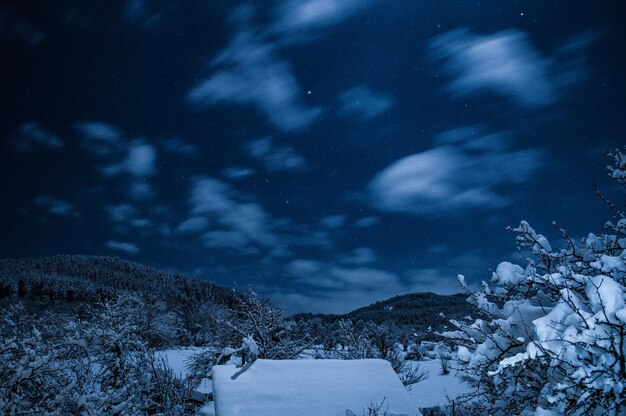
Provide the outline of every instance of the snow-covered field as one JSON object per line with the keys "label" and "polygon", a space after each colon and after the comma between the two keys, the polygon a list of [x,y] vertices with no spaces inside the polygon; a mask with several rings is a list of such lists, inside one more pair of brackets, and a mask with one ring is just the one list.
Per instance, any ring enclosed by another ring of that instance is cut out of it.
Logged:
{"label": "snow-covered field", "polygon": [[[450,374],[442,376],[440,360],[436,359],[428,359],[412,362],[413,366],[419,366],[421,371],[426,371],[430,374],[426,379],[410,387],[409,394],[416,409],[448,405],[449,400],[453,400],[461,394],[469,392],[469,386],[465,385],[455,374],[455,362],[450,361]],[[190,348],[188,349],[166,350],[158,353],[160,357],[164,359],[172,369],[176,375],[182,378],[186,377],[189,373],[187,366],[188,360],[194,355],[204,350],[199,348]],[[212,385],[210,380],[204,379],[196,391],[206,394],[212,391]],[[214,416],[213,402],[209,402],[202,408],[198,414],[204,416]]]}

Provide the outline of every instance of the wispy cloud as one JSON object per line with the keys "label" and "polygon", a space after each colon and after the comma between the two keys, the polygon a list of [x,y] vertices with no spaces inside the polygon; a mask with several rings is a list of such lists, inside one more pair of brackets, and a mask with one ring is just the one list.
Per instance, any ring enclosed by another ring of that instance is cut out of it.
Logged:
{"label": "wispy cloud", "polygon": [[309,259],[297,259],[285,265],[285,273],[292,278],[295,284],[303,285],[302,289],[292,292],[280,290],[270,294],[274,301],[280,306],[291,312],[302,311],[316,311],[328,313],[343,313],[364,305],[395,295],[410,292],[411,286],[404,283],[400,275],[387,271],[368,267],[345,267],[330,263]]}
{"label": "wispy cloud", "polygon": [[292,66],[280,52],[288,45],[299,44],[319,36],[321,27],[329,27],[357,13],[371,1],[317,0],[293,1],[281,3],[269,12],[270,19],[262,24],[252,22],[256,16],[254,8],[247,6],[238,8],[231,17],[230,21],[234,24],[235,33],[229,44],[211,62],[212,73],[202,81],[193,86],[186,96],[187,102],[198,108],[209,107],[224,103],[252,106],[264,115],[270,123],[283,132],[299,130],[309,125],[321,115],[320,107],[308,105],[304,99],[305,94],[296,77]]}
{"label": "wispy cloud", "polygon": [[285,265],[285,273],[292,278],[294,283],[301,286],[297,289],[288,290],[282,289],[268,290],[268,295],[281,307],[290,312],[309,311],[327,313],[345,313],[368,304],[394,296],[417,292],[432,292],[442,294],[458,293],[460,290],[455,273],[439,268],[414,268],[400,274],[370,267],[347,267],[312,259],[297,259]]}
{"label": "wispy cloud", "polygon": [[134,206],[128,203],[118,203],[120,204],[109,205],[105,207],[105,211],[106,211],[110,219],[114,222],[126,222],[139,214],[139,210]]}
{"label": "wispy cloud", "polygon": [[20,42],[30,46],[34,46],[40,44],[45,40],[45,34],[30,21],[18,15],[17,11],[13,7],[0,6],[0,40],[7,42]]}
{"label": "wispy cloud", "polygon": [[373,290],[386,284],[390,284],[394,286],[399,286],[400,282],[399,278],[396,274],[381,270],[364,267],[349,268],[315,260],[305,259],[297,259],[287,264],[285,269],[288,274],[296,279],[297,282],[302,283],[315,288],[354,289],[356,288],[369,290]]}
{"label": "wispy cloud", "polygon": [[322,227],[334,229],[343,227],[347,220],[347,215],[338,214],[324,217],[320,220],[320,224]]}
{"label": "wispy cloud", "polygon": [[198,153],[199,150],[197,146],[193,144],[187,142],[178,137],[174,137],[163,141],[161,144],[162,148],[166,151],[184,156],[192,156]]}
{"label": "wispy cloud", "polygon": [[479,130],[459,129],[444,134],[438,138],[439,147],[423,152],[411,155],[394,162],[375,176],[368,186],[371,201],[375,207],[383,211],[407,213],[417,215],[458,215],[470,209],[502,207],[512,202],[511,191],[514,186],[526,182],[542,165],[543,151],[537,149],[511,150],[502,134],[489,134]]}
{"label": "wispy cloud", "polygon": [[123,233],[128,232],[130,228],[139,229],[144,229],[153,225],[153,221],[145,216],[135,205],[124,202],[105,206],[104,210],[108,214],[109,220],[116,225],[114,230]]}
{"label": "wispy cloud", "polygon": [[409,284],[414,292],[431,292],[441,294],[449,294],[458,293],[462,290],[458,282],[457,276],[458,274],[451,271],[440,268],[413,268],[404,273],[408,279]]}
{"label": "wispy cloud", "polygon": [[368,216],[370,217],[364,217],[359,219],[354,222],[354,226],[358,228],[368,228],[375,225],[380,221],[378,217],[372,216]]}
{"label": "wispy cloud", "polygon": [[58,199],[48,195],[40,195],[33,199],[34,204],[47,212],[48,214],[61,217],[76,219],[82,217],[76,206],[72,203],[64,200]]}
{"label": "wispy cloud", "polygon": [[173,5],[177,2],[159,2],[160,4],[153,5],[154,1],[142,0],[125,0],[123,4],[123,14],[127,21],[134,24],[137,24],[145,28],[149,28],[158,24],[164,17],[167,11],[166,4]]}
{"label": "wispy cloud", "polygon": [[205,235],[205,243],[210,247],[220,247],[242,248],[252,244],[259,244],[263,246],[273,246],[276,242],[275,237],[271,231],[272,226],[271,216],[258,204],[244,201],[242,197],[232,188],[228,184],[216,179],[202,176],[195,178],[188,204],[191,208],[190,212],[194,217],[204,216],[222,228],[218,230],[213,230]]}
{"label": "wispy cloud", "polygon": [[98,160],[98,167],[102,175],[106,178],[122,177],[127,179],[126,184],[126,190],[130,197],[137,200],[153,198],[155,192],[149,178],[157,173],[156,164],[158,153],[156,145],[144,139],[129,139],[117,128],[109,123],[89,121],[85,121],[74,124],[74,128],[80,137],[81,148]]}
{"label": "wispy cloud", "polygon": [[218,179],[206,176],[198,176],[193,179],[188,201],[189,211],[186,217],[179,224],[176,230],[182,233],[197,234],[200,242],[206,247],[212,249],[229,249],[244,254],[258,253],[262,250],[268,254],[266,261],[271,262],[273,258],[283,258],[291,255],[299,248],[329,251],[333,246],[332,240],[327,230],[294,221],[288,218],[276,217],[269,213],[255,197],[236,188],[232,185]]}
{"label": "wispy cloud", "polygon": [[236,166],[232,166],[222,170],[221,174],[225,177],[232,180],[240,180],[255,174],[256,170],[251,168]]}
{"label": "wispy cloud", "polygon": [[355,116],[362,120],[368,120],[379,116],[390,110],[394,103],[393,98],[382,93],[374,91],[365,86],[357,86],[341,93],[338,98],[340,105],[340,109],[341,113],[347,116]]}
{"label": "wispy cloud", "polygon": [[314,32],[322,28],[337,24],[355,15],[374,1],[371,0],[288,0],[279,3],[278,7],[274,9],[275,20],[272,25],[272,29],[277,32],[292,34],[295,32],[308,32],[310,36],[314,36]]}
{"label": "wispy cloud", "polygon": [[474,33],[468,29],[458,29],[436,37],[430,43],[430,49],[435,60],[442,63],[445,70],[451,78],[448,88],[453,94],[464,95],[484,91],[493,92],[509,98],[522,106],[531,107],[542,107],[553,103],[562,95],[564,88],[579,80],[582,73],[581,68],[583,61],[582,57],[593,36],[588,34],[556,51],[553,56],[547,56],[534,47],[526,33],[516,30],[508,30],[486,35]]}
{"label": "wispy cloud", "polygon": [[279,56],[277,43],[267,41],[256,30],[248,29],[238,33],[227,48],[213,61],[212,66],[215,70],[209,77],[193,87],[187,96],[187,100],[193,105],[200,108],[225,103],[252,105],[266,116],[270,123],[283,131],[291,131],[300,129],[308,125],[320,115],[321,109],[305,105],[301,98],[303,94],[290,64]]}
{"label": "wispy cloud", "polygon": [[198,217],[193,217],[183,221],[176,228],[177,231],[183,233],[195,233],[200,232],[206,229],[210,223],[206,217],[200,216]]}
{"label": "wispy cloud", "polygon": [[269,171],[293,171],[305,169],[308,166],[305,160],[293,147],[285,145],[278,145],[274,143],[273,139],[267,137],[255,140],[246,143],[245,149],[251,157],[261,162],[265,169]]}
{"label": "wispy cloud", "polygon": [[21,125],[13,136],[11,142],[15,149],[25,152],[34,150],[38,148],[45,148],[55,150],[59,150],[63,148],[64,142],[59,136],[46,130],[36,122],[31,121]]}
{"label": "wispy cloud", "polygon": [[378,260],[378,256],[376,254],[374,250],[368,247],[358,247],[353,250],[352,253],[341,257],[340,262],[344,263],[356,265],[364,265],[372,263]]}
{"label": "wispy cloud", "polygon": [[88,121],[85,121],[74,124],[74,128],[80,134],[80,146],[86,151],[96,156],[102,157],[111,155],[114,152],[118,151],[122,144],[122,134],[117,128],[110,124],[102,122]]}
{"label": "wispy cloud", "polygon": [[129,255],[135,255],[140,252],[140,248],[135,244],[129,242],[125,242],[110,240],[105,243],[105,247],[111,250],[124,252]]}
{"label": "wispy cloud", "polygon": [[155,173],[155,164],[157,155],[156,148],[152,145],[140,140],[135,140],[128,144],[125,149],[126,155],[125,159],[121,163],[106,165],[102,172],[107,175],[111,175],[128,174],[135,177],[141,177],[150,176]]}

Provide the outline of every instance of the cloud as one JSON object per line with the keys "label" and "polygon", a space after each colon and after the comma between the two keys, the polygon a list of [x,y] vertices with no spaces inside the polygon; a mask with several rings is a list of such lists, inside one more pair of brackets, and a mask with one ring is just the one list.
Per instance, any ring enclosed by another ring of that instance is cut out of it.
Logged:
{"label": "cloud", "polygon": [[80,144],[83,149],[93,155],[101,157],[108,156],[114,152],[119,150],[123,143],[121,132],[115,127],[110,124],[102,122],[85,121],[74,124],[74,129],[78,132],[81,137]]}
{"label": "cloud", "polygon": [[315,260],[307,259],[296,259],[289,263],[285,267],[285,272],[298,283],[304,284],[312,288],[324,289],[351,290],[357,289],[366,291],[379,289],[388,285],[396,287],[401,286],[400,279],[396,274],[381,270],[365,267],[349,268]]}
{"label": "cloud", "polygon": [[378,217],[370,216],[368,217],[364,217],[355,221],[354,226],[358,228],[368,228],[372,226],[377,224],[379,221]]}
{"label": "cloud", "polygon": [[363,265],[367,264],[372,263],[378,260],[378,257],[375,252],[371,248],[365,247],[360,247],[354,249],[351,254],[348,255],[341,258],[341,262],[349,264],[359,265]]}
{"label": "cloud", "polygon": [[266,170],[271,171],[292,171],[305,169],[307,164],[304,158],[296,152],[294,148],[290,146],[280,145],[276,145],[271,138],[267,137],[247,142],[245,148],[250,156],[262,163]]}
{"label": "cloud", "polygon": [[251,105],[266,116],[269,122],[282,131],[294,131],[305,127],[315,120],[321,113],[320,109],[306,106],[301,99],[302,94],[301,89],[289,63],[278,55],[278,45],[274,42],[266,41],[256,30],[248,29],[240,32],[212,63],[214,71],[210,76],[193,87],[186,96],[188,102],[198,108],[208,107],[223,103]]}
{"label": "cloud", "polygon": [[139,211],[136,207],[130,204],[126,203],[120,203],[118,204],[110,205],[105,207],[105,211],[106,211],[111,221],[119,223],[124,223],[128,221],[132,218],[138,215]]}
{"label": "cloud", "polygon": [[234,180],[240,180],[255,174],[256,170],[255,169],[235,166],[222,170],[221,174],[229,179]]}
{"label": "cloud", "polygon": [[320,224],[322,227],[334,229],[340,228],[344,226],[347,220],[347,215],[332,215],[324,217],[320,220]]}
{"label": "cloud", "polygon": [[444,134],[439,139],[441,146],[426,151],[408,156],[394,162],[376,175],[368,185],[370,200],[375,207],[382,211],[407,213],[417,215],[454,215],[478,208],[496,208],[506,206],[512,202],[511,191],[515,186],[525,182],[543,165],[544,152],[536,149],[526,150],[510,150],[501,135],[461,129]]}
{"label": "cloud", "polygon": [[75,219],[81,217],[80,213],[77,209],[75,205],[67,201],[54,198],[48,195],[38,195],[33,201],[37,206],[45,210],[49,214],[62,217]]}
{"label": "cloud", "polygon": [[163,149],[169,152],[184,156],[191,156],[196,155],[199,151],[197,146],[186,142],[179,138],[175,137],[166,140],[161,143]]}
{"label": "cloud", "polygon": [[135,255],[140,252],[140,248],[136,245],[132,243],[110,240],[105,243],[105,247],[112,250],[119,251],[123,252],[129,255]]}
{"label": "cloud", "polygon": [[205,215],[210,220],[221,226],[224,230],[218,230],[220,234],[209,234],[204,237],[210,247],[228,246],[234,248],[238,248],[255,243],[264,246],[273,246],[277,241],[271,231],[272,225],[272,219],[259,204],[243,201],[242,197],[232,188],[227,184],[216,179],[202,176],[195,178],[188,204],[191,208],[190,213],[196,217]]}
{"label": "cloud", "polygon": [[155,197],[155,191],[151,183],[147,182],[145,178],[131,178],[126,185],[126,192],[130,198],[137,201],[150,199]]}
{"label": "cloud", "polygon": [[381,93],[373,91],[365,86],[358,86],[343,92],[339,95],[338,99],[340,103],[340,112],[345,115],[350,117],[355,116],[362,120],[368,120],[380,116],[389,110],[394,105],[394,100],[390,97]]}
{"label": "cloud", "polygon": [[[165,13],[164,5],[168,3],[163,3],[158,7],[154,7],[153,2],[145,0],[126,0],[123,5],[123,14],[127,21],[134,24],[137,24],[145,28],[152,27],[160,22],[163,18]],[[161,10],[154,10],[157,8]]]}
{"label": "cloud", "polygon": [[344,313],[367,304],[396,295],[409,292],[411,287],[402,282],[401,276],[388,271],[366,267],[349,268],[310,259],[297,259],[286,265],[285,270],[295,283],[307,287],[300,290],[289,292],[281,290],[270,293],[270,297],[281,307],[290,312],[309,311],[328,313]]}
{"label": "cloud", "polygon": [[32,121],[23,124],[19,127],[12,140],[13,147],[18,150],[24,152],[35,150],[37,148],[46,148],[54,150],[59,150],[63,148],[64,142],[60,137],[44,129],[37,123]]}
{"label": "cloud", "polygon": [[258,249],[250,245],[250,238],[244,233],[238,230],[218,230],[205,233],[202,237],[205,246],[209,248],[226,248],[235,250],[243,254],[254,254],[258,252]]}
{"label": "cloud", "polygon": [[297,259],[292,261],[286,265],[286,271],[291,275],[300,278],[306,278],[312,275],[317,274],[322,271],[324,267],[323,263],[314,260],[304,259]]}
{"label": "cloud", "polygon": [[315,32],[321,28],[336,24],[356,14],[373,1],[365,0],[289,0],[278,3],[281,4],[273,11],[277,18],[273,24],[273,30],[277,32],[288,33],[308,31],[309,32]]}
{"label": "cloud", "polygon": [[452,294],[461,292],[462,290],[458,282],[457,275],[453,272],[444,270],[440,268],[416,268],[408,270],[405,274],[408,277],[412,292],[431,292],[441,294]]}
{"label": "cloud", "polygon": [[209,226],[210,222],[204,217],[193,217],[186,220],[179,224],[176,228],[177,231],[183,233],[195,233],[200,232],[204,230]]}
{"label": "cloud", "polygon": [[304,94],[291,65],[280,53],[289,45],[304,43],[320,35],[320,28],[338,23],[362,10],[370,1],[318,0],[292,0],[281,3],[270,12],[270,19],[261,24],[252,23],[256,14],[254,8],[247,6],[237,8],[230,20],[235,28],[235,34],[228,45],[211,62],[212,71],[209,76],[192,87],[185,98],[193,107],[202,108],[211,107],[223,103],[251,106],[264,115],[270,123],[283,132],[295,131],[306,127],[315,121],[321,114],[321,108],[307,105],[303,98]]}
{"label": "cloud", "polygon": [[591,39],[591,35],[585,37],[586,42],[576,42],[569,56],[564,55],[562,50],[556,52],[554,57],[546,56],[534,47],[526,33],[516,30],[508,30],[486,35],[474,33],[467,29],[459,29],[438,36],[431,40],[430,47],[435,60],[442,63],[444,69],[451,79],[448,85],[449,91],[456,95],[465,95],[485,91],[493,92],[509,98],[522,106],[534,108],[547,106],[557,101],[564,88],[580,79],[581,55]]}
{"label": "cloud", "polygon": [[23,43],[29,46],[35,46],[41,44],[45,39],[45,34],[31,22],[19,16],[13,7],[0,6],[0,40],[7,42],[13,42],[15,41]]}
{"label": "cloud", "polygon": [[74,128],[79,135],[81,148],[98,160],[100,173],[106,178],[120,177],[125,179],[126,192],[133,200],[143,200],[153,198],[155,194],[153,187],[148,178],[156,174],[156,163],[158,155],[156,146],[144,139],[129,140],[121,131],[111,124],[103,122],[84,121],[74,124]]}
{"label": "cloud", "polygon": [[346,267],[311,259],[297,259],[285,265],[285,271],[293,280],[296,285],[305,285],[295,290],[278,289],[273,291],[269,289],[268,294],[278,306],[291,313],[300,312],[345,313],[380,300],[403,294],[419,292],[432,292],[442,294],[459,293],[460,289],[455,274],[440,268],[417,268],[411,269],[400,275],[389,271],[367,267]]}
{"label": "cloud", "polygon": [[261,250],[265,250],[269,256],[265,258],[268,262],[275,258],[291,256],[296,248],[323,250],[330,250],[334,246],[327,230],[311,228],[309,225],[298,223],[286,218],[277,218],[268,213],[251,195],[241,192],[229,184],[217,179],[206,176],[197,176],[193,180],[188,201],[189,211],[186,218],[178,226],[178,232],[201,233],[200,240],[205,247],[216,249],[224,248],[234,250],[244,254],[257,253]]}
{"label": "cloud", "polygon": [[104,167],[103,173],[107,175],[117,175],[125,173],[135,177],[141,177],[150,176],[155,173],[155,164],[157,156],[157,152],[155,147],[141,140],[135,140],[127,145],[125,150],[126,154],[125,160],[118,164],[111,164]]}
{"label": "cloud", "polygon": [[147,218],[142,217],[139,209],[133,205],[125,202],[123,203],[109,205],[104,208],[110,220],[116,224],[115,230],[119,232],[126,232],[129,230],[125,227],[138,228],[145,228],[153,225],[153,221]]}

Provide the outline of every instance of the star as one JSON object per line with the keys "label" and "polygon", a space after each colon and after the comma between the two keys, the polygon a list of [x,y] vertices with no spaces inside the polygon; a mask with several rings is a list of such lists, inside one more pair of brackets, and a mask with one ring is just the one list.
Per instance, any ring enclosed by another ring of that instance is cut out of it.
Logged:
{"label": "star", "polygon": [[307,92],[308,96],[309,95],[312,93],[309,89]]}

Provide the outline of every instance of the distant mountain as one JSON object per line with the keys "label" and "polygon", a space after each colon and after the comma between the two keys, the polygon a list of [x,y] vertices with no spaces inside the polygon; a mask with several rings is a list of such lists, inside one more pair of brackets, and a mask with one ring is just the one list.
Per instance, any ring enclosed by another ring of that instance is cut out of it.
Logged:
{"label": "distant mountain", "polygon": [[297,320],[306,320],[318,317],[325,323],[335,322],[341,319],[348,319],[356,322],[360,320],[365,321],[372,321],[378,323],[391,323],[401,327],[409,327],[418,332],[427,332],[429,327],[433,330],[440,330],[449,324],[449,319],[461,319],[467,315],[476,316],[477,310],[467,300],[467,294],[441,295],[429,293],[415,293],[397,296],[362,307],[343,315],[301,314],[293,316]]}

